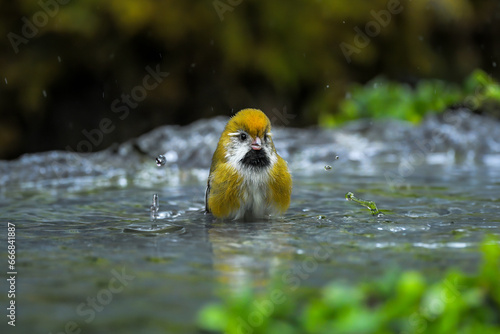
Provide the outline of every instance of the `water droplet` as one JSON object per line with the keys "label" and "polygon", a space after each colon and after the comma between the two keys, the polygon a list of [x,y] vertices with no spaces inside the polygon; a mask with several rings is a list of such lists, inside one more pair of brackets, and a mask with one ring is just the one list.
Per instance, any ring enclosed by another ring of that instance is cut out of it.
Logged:
{"label": "water droplet", "polygon": [[42,93],[45,98],[47,97],[47,93],[46,90],[43,90]]}
{"label": "water droplet", "polygon": [[5,83],[8,84],[8,81],[6,77],[3,79],[5,79]]}
{"label": "water droplet", "polygon": [[61,57],[59,56],[57,58],[59,63],[60,61],[61,63]]}
{"label": "water droplet", "polygon": [[345,20],[341,22],[343,23],[344,24],[345,24]]}
{"label": "water droplet", "polygon": [[[323,169],[328,170],[332,170],[332,166],[328,165],[327,165],[323,167],[325,168]],[[335,158],[333,159],[338,160],[339,158],[339,156],[335,156]]]}
{"label": "water droplet", "polygon": [[160,167],[166,164],[166,160],[165,156],[161,155],[158,155],[156,158],[156,163],[158,167]]}
{"label": "water droplet", "polygon": [[155,222],[158,215],[159,207],[159,203],[158,194],[154,194],[153,197],[152,204],[150,208],[151,218]]}
{"label": "water droplet", "polygon": [[154,194],[153,196],[153,200],[152,205],[156,212],[157,211],[159,210],[159,203],[158,194]]}
{"label": "water droplet", "polygon": [[329,88],[329,85],[326,85],[326,88]]}
{"label": "water droplet", "polygon": [[495,67],[497,66],[496,62],[492,62],[492,66]]}

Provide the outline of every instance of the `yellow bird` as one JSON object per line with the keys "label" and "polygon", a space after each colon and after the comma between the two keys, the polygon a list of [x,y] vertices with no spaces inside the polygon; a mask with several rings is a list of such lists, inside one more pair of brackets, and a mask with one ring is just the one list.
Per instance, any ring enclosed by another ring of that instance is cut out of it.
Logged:
{"label": "yellow bird", "polygon": [[211,212],[216,218],[239,219],[245,220],[263,218],[269,215],[281,215],[288,209],[292,190],[292,179],[286,161],[278,155],[272,141],[271,124],[268,118],[262,111],[255,109],[245,109],[240,111],[229,120],[220,138],[213,156],[205,196],[205,206],[206,212]]}

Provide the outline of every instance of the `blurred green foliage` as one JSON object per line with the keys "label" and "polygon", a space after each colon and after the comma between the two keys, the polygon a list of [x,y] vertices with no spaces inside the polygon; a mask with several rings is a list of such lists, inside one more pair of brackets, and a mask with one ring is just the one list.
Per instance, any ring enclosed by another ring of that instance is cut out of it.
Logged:
{"label": "blurred green foliage", "polygon": [[430,283],[421,273],[414,271],[399,273],[390,272],[385,277],[356,285],[337,282],[333,282],[316,291],[305,293],[291,292],[284,283],[275,283],[266,293],[246,289],[227,297],[221,302],[207,305],[199,313],[198,321],[200,328],[211,332],[268,334],[341,333],[438,333],[500,333],[500,246],[498,241],[490,239],[483,242],[481,246],[483,261],[477,274],[470,276],[452,270],[440,280]]}
{"label": "blurred green foliage", "polygon": [[496,114],[497,117],[500,117],[500,84],[481,70],[476,70],[473,74],[469,76],[464,85],[464,94],[466,95],[463,102],[468,107],[473,110],[482,109],[491,114]]}
{"label": "blurred green foliage", "polygon": [[320,123],[324,125],[335,125],[350,120],[361,118],[392,118],[410,121],[415,123],[420,121],[427,113],[442,111],[451,106],[458,105],[474,110],[485,110],[492,114],[500,109],[500,85],[482,70],[476,70],[466,79],[463,87],[439,80],[420,80],[413,89],[409,85],[387,80],[383,78],[377,78],[364,85],[354,84],[348,92],[346,98],[340,102],[338,114],[323,113]]}
{"label": "blurred green foliage", "polygon": [[[0,32],[2,88],[0,92],[0,157],[14,157],[26,151],[72,148],[84,138],[81,131],[98,128],[100,119],[110,117],[117,130],[107,134],[94,150],[102,149],[115,142],[134,137],[164,123],[186,124],[199,118],[230,114],[244,107],[257,107],[269,112],[274,108],[281,109],[286,105],[289,112],[296,116],[290,125],[299,126],[317,124],[319,117],[338,114],[338,106],[351,82],[364,83],[381,74],[390,79],[414,84],[422,78],[437,78],[449,81],[460,81],[477,67],[498,78],[497,63],[500,59],[500,34],[499,5],[497,1],[447,0],[417,1],[400,0],[401,12],[384,17],[393,0],[314,1],[296,0],[281,2],[239,0],[201,1],[143,0],[78,1],[58,0],[21,0],[14,2],[0,0]],[[141,83],[146,73],[145,66],[158,66],[171,75],[134,108],[126,119],[119,119],[111,110],[112,103]],[[409,94],[408,89],[389,86],[390,100],[398,93]],[[358,50],[347,58],[340,47],[343,42]],[[360,45],[358,30],[371,36]],[[225,12],[215,4],[224,4]]]}

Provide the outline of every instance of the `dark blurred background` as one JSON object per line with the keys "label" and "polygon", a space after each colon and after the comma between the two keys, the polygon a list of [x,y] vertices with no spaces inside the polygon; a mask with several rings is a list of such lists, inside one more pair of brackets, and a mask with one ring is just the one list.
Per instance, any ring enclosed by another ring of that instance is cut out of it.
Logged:
{"label": "dark blurred background", "polygon": [[285,2],[240,0],[203,1],[133,0],[40,0],[0,0],[0,30],[2,51],[0,55],[0,159],[13,159],[26,152],[52,150],[97,151],[139,135],[163,124],[186,124],[201,118],[232,114],[241,108],[257,107],[269,114],[274,109],[287,112],[290,126],[305,126],[317,123],[322,114],[335,114],[351,82],[364,83],[381,73],[390,79],[413,84],[424,78],[438,78],[458,83],[478,67],[498,80],[500,60],[500,0],[428,0],[410,1],[380,0],[322,1],[290,0]]}

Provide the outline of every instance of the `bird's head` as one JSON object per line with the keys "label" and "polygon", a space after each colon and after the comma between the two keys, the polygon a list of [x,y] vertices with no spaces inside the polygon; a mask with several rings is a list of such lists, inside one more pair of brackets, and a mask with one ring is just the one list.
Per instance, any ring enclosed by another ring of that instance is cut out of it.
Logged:
{"label": "bird's head", "polygon": [[271,124],[268,118],[262,111],[255,109],[244,109],[239,112],[230,119],[222,135],[222,142],[225,149],[225,156],[228,162],[238,168],[257,170],[270,167],[276,162],[276,151],[271,136]]}

